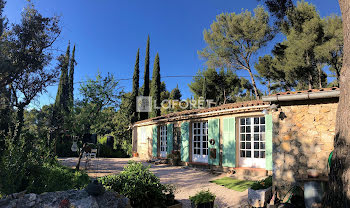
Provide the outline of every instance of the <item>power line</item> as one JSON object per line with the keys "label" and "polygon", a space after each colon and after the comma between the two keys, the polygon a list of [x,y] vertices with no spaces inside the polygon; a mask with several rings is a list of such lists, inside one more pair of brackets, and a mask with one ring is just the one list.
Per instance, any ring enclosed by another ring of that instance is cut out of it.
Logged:
{"label": "power line", "polygon": [[[191,78],[201,76],[199,75],[169,75],[165,76],[161,76],[161,78]],[[132,78],[122,78],[118,79],[114,79],[117,81],[126,81],[134,79]],[[76,84],[81,84],[85,82],[86,81],[78,81],[80,82],[76,82],[72,83],[75,85]],[[250,76],[237,76],[240,77],[245,77],[250,78]],[[60,84],[56,84],[54,85],[49,85],[52,86],[57,86]]]}

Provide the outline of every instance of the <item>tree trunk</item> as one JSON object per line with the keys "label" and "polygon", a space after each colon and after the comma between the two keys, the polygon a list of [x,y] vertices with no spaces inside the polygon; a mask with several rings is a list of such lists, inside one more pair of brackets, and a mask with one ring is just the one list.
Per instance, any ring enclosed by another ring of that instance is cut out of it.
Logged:
{"label": "tree trunk", "polygon": [[350,207],[350,127],[350,104],[349,106],[350,100],[350,0],[339,0],[339,4],[341,9],[343,21],[344,48],[343,65],[340,78],[340,94],[336,120],[336,134],[334,140],[334,149],[329,177],[329,190],[325,200],[326,206],[336,208]]}
{"label": "tree trunk", "polygon": [[81,151],[80,152],[77,165],[76,166],[76,170],[79,171],[80,167],[81,157],[82,159],[83,154],[86,150],[86,145],[88,144],[84,143]]}
{"label": "tree trunk", "polygon": [[248,71],[251,79],[254,90],[255,95],[257,100],[260,100],[260,96],[259,96],[255,81],[252,73],[250,69]]}

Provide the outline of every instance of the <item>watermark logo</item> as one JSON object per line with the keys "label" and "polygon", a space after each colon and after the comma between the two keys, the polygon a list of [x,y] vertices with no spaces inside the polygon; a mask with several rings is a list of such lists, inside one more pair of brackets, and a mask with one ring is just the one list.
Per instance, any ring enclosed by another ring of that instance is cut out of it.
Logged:
{"label": "watermark logo", "polygon": [[137,96],[136,101],[137,104],[136,109],[137,112],[151,112],[152,110],[152,97],[150,96]]}
{"label": "watermark logo", "polygon": [[[170,109],[176,110],[176,109],[180,110],[193,109],[202,109],[210,107],[216,106],[216,103],[212,100],[206,99],[208,100],[204,100],[203,96],[196,100],[170,100],[166,99],[161,102],[160,106],[157,106],[156,102],[157,101],[152,99],[152,96],[137,96],[137,109],[136,107],[137,112],[151,112],[152,110],[152,106],[156,109],[160,109],[162,108],[167,110]],[[152,104],[153,101],[153,106]]]}

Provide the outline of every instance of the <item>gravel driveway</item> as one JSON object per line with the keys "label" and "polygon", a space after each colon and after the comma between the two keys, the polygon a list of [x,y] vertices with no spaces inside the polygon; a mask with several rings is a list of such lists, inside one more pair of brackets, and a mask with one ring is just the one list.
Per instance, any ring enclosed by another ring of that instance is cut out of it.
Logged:
{"label": "gravel driveway", "polygon": [[[190,207],[189,196],[195,195],[198,191],[208,189],[216,195],[215,203],[219,208],[228,207],[240,207],[244,204],[246,204],[248,191],[238,192],[210,182],[209,181],[226,176],[224,175],[213,175],[207,171],[179,166],[170,166],[162,164],[156,165],[145,162],[142,162],[146,165],[151,165],[151,171],[155,173],[160,179],[162,183],[169,183],[173,184],[178,188],[175,194],[175,198],[183,203],[184,208]],[[129,160],[141,161],[133,158],[100,158],[98,159],[93,159],[90,166],[87,171],[90,177],[98,177],[106,175],[113,174],[120,172]],[[63,164],[70,167],[75,167],[78,160],[77,158],[60,158],[59,161]],[[82,169],[84,169],[85,161],[83,160],[81,164]]]}

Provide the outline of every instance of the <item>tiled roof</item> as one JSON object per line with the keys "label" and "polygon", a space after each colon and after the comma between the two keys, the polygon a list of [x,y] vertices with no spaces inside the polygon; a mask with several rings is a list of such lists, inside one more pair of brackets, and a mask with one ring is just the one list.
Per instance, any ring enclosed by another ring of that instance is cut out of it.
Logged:
{"label": "tiled roof", "polygon": [[225,104],[218,106],[209,108],[201,109],[197,109],[187,110],[179,112],[171,113],[164,115],[144,120],[136,122],[133,124],[138,124],[148,122],[175,117],[181,116],[185,116],[203,113],[214,113],[218,111],[234,109],[236,108],[249,107],[255,106],[268,105],[271,103],[260,100],[253,100],[251,101],[240,102],[234,103]]}
{"label": "tiled roof", "polygon": [[331,91],[339,90],[339,88],[337,87],[333,87],[331,88],[312,89],[310,90],[297,91],[293,91],[281,92],[271,95],[268,96],[284,95],[302,94],[303,93],[316,92]]}

